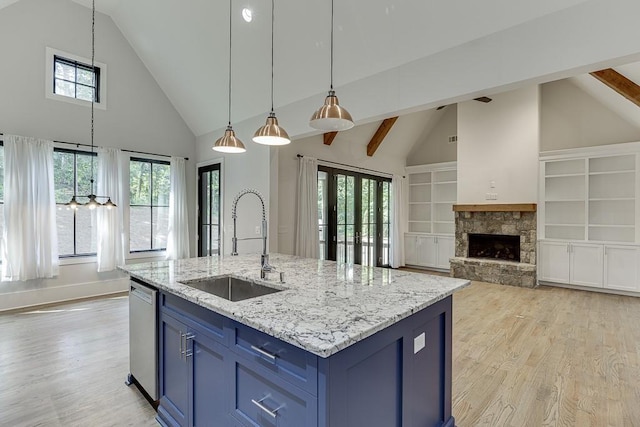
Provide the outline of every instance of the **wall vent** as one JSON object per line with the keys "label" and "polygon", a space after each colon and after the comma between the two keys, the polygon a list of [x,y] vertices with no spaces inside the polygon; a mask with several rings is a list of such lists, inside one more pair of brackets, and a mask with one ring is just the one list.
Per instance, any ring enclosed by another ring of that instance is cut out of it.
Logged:
{"label": "wall vent", "polygon": [[448,142],[449,144],[453,144],[457,142],[458,140],[458,139],[457,135],[451,135],[453,136],[448,136]]}

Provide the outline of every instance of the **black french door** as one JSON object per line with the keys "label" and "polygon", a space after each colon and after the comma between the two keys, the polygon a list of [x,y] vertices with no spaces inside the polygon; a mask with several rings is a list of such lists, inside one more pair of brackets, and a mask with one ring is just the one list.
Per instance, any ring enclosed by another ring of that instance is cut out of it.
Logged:
{"label": "black french door", "polygon": [[370,266],[389,266],[390,203],[391,179],[345,170],[318,166],[318,192],[320,247],[320,258]]}
{"label": "black french door", "polygon": [[220,253],[220,199],[221,193],[220,164],[213,164],[198,168],[198,256],[205,256],[216,255]]}

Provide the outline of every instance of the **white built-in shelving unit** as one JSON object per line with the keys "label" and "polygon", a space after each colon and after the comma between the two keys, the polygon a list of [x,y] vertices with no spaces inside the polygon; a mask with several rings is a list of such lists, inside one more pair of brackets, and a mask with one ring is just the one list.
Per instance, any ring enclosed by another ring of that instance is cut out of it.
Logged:
{"label": "white built-in shelving unit", "polygon": [[566,284],[635,292],[640,292],[640,142],[585,149],[569,150],[553,153],[543,153],[540,164],[541,180],[540,188],[541,200],[539,208],[539,280]]}
{"label": "white built-in shelving unit", "polygon": [[449,258],[453,257],[455,225],[453,207],[457,198],[457,171],[455,162],[428,165],[412,166],[406,168],[409,185],[408,216],[408,232],[405,236],[405,250],[406,264],[445,270],[449,268]]}

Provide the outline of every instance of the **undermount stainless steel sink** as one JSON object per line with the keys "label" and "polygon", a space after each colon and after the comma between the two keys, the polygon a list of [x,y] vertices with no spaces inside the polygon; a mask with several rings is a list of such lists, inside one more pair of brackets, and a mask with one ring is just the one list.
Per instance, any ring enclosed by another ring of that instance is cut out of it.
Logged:
{"label": "undermount stainless steel sink", "polygon": [[182,282],[181,283],[200,290],[233,302],[240,301],[252,298],[282,291],[284,289],[277,289],[250,281],[229,276],[207,279],[200,279]]}

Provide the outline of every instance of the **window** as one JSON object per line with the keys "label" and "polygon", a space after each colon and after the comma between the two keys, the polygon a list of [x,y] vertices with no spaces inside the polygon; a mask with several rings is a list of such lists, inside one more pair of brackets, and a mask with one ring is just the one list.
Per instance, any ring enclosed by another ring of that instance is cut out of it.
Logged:
{"label": "window", "polygon": [[[54,182],[55,196],[57,208],[56,217],[59,256],[64,257],[96,255],[96,210],[82,209],[73,210],[65,206],[74,194],[85,195],[91,194],[92,158],[94,162],[94,172],[96,167],[95,160],[96,154],[82,151],[60,149],[56,148],[53,155],[54,167]],[[85,203],[89,200],[85,197],[77,199],[79,203]]]}
{"label": "window", "polygon": [[198,168],[198,204],[199,208],[198,217],[198,256],[203,256],[216,255],[220,253],[220,198],[221,194],[220,177],[220,163],[210,165]]}
{"label": "window", "polygon": [[91,102],[93,99],[97,104],[99,101],[99,96],[100,68],[96,67],[92,69],[91,65],[68,59],[55,55],[54,58],[54,93],[60,95],[83,100]]}
{"label": "window", "polygon": [[93,99],[95,108],[106,109],[106,64],[95,62],[95,67],[91,67],[91,60],[50,48],[46,48],[45,92],[46,98],[90,107]]}
{"label": "window", "polygon": [[168,229],[170,182],[170,169],[169,162],[147,159],[131,158],[130,165],[130,252],[161,250],[166,249]]}

